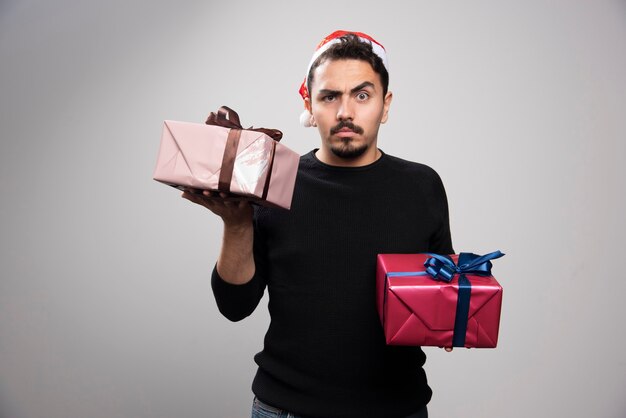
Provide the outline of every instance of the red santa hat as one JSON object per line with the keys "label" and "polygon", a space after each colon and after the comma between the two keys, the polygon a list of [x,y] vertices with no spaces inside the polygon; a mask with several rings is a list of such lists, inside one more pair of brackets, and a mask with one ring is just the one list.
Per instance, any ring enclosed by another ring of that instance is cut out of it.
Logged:
{"label": "red santa hat", "polygon": [[[386,52],[383,46],[367,34],[358,32],[338,30],[325,37],[317,46],[315,52],[308,65],[305,78],[299,90],[300,94],[304,100],[310,97],[307,84],[307,77],[314,62],[332,45],[340,42],[340,37],[350,34],[356,35],[360,41],[371,44],[373,52],[380,57],[387,71],[389,70]],[[310,114],[306,109],[300,116],[300,121],[303,126],[307,127],[311,127]]]}

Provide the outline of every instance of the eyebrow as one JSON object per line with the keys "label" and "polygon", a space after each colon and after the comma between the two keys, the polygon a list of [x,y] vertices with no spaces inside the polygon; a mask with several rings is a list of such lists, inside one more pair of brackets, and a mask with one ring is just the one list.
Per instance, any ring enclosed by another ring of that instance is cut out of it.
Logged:
{"label": "eyebrow", "polygon": [[351,93],[355,93],[367,87],[370,87],[375,90],[375,86],[372,82],[366,81],[351,89]]}
{"label": "eyebrow", "polygon": [[[367,87],[372,87],[370,88],[375,89],[375,85],[372,82],[366,81],[349,90],[351,93],[355,93]],[[342,92],[338,90],[326,89],[320,89],[318,94],[321,95],[327,95],[332,94],[337,95],[341,93]]]}

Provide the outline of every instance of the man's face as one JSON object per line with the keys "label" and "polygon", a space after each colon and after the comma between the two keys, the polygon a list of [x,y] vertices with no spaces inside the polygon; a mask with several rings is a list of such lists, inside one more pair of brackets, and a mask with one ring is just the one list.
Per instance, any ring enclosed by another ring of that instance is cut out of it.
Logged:
{"label": "man's face", "polygon": [[390,92],[384,97],[380,77],[367,62],[354,59],[344,59],[324,62],[314,70],[310,96],[304,104],[312,115],[321,135],[322,145],[317,155],[322,161],[337,165],[363,165],[374,161],[378,158],[377,139],[379,125],[387,120],[387,115],[392,96]]}

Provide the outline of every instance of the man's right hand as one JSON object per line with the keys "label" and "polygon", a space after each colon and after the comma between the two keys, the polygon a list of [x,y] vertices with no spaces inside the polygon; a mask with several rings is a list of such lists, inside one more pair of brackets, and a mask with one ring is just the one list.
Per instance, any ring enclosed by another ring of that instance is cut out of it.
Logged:
{"label": "man's right hand", "polygon": [[186,188],[181,197],[200,205],[208,209],[217,215],[221,217],[226,227],[247,227],[252,225],[252,208],[249,202],[244,200],[230,197],[225,193],[206,190],[202,190]]}

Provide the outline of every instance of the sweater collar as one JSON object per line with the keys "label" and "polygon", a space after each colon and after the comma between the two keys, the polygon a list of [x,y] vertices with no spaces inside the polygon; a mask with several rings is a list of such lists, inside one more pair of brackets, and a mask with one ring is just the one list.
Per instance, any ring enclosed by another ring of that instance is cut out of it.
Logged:
{"label": "sweater collar", "polygon": [[304,155],[309,159],[316,165],[322,168],[332,170],[348,172],[353,172],[369,170],[374,168],[381,164],[386,159],[386,155],[383,150],[379,149],[381,156],[375,161],[369,164],[362,166],[353,167],[339,166],[330,165],[323,162],[319,160],[316,156],[316,151],[320,148],[316,148]]}

